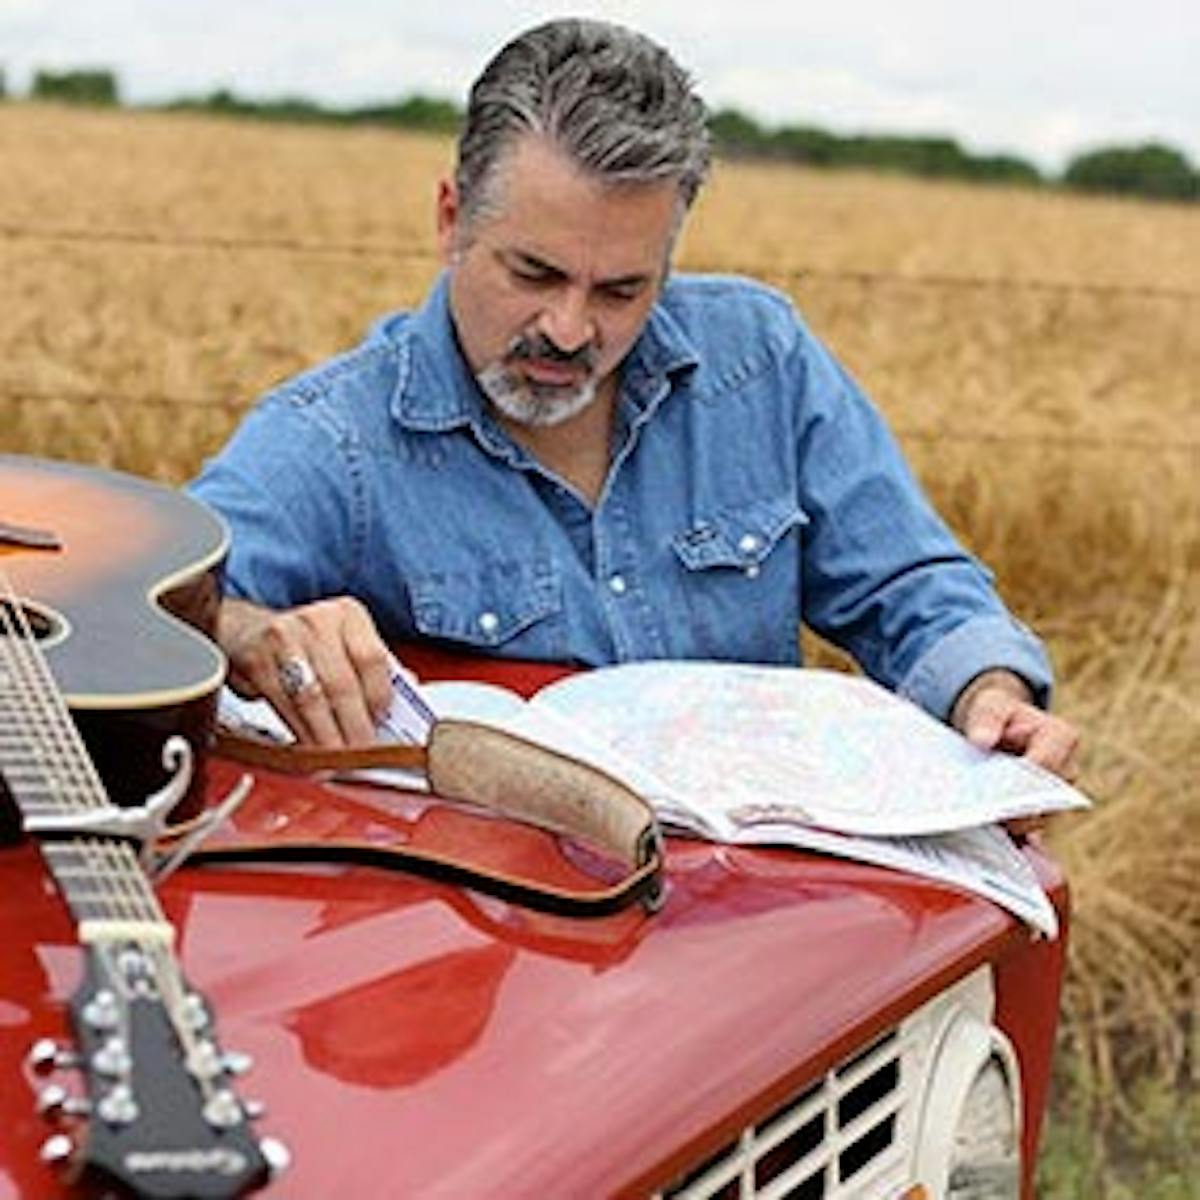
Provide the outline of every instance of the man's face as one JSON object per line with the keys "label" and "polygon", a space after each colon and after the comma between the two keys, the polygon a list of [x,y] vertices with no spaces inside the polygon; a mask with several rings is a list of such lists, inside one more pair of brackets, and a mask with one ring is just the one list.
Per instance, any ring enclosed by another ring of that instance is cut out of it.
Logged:
{"label": "man's face", "polygon": [[517,142],[497,166],[490,206],[465,226],[452,183],[443,183],[438,202],[438,226],[443,252],[451,265],[450,304],[460,344],[484,392],[504,415],[525,425],[555,425],[580,411],[608,382],[640,332],[665,276],[680,200],[675,181],[632,185],[603,184],[584,174],[547,141],[530,135]]}

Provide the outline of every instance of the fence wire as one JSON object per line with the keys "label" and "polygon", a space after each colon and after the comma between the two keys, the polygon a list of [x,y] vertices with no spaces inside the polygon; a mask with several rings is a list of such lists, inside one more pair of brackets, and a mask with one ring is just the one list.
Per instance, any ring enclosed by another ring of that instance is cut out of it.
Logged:
{"label": "fence wire", "polygon": [[[367,258],[435,264],[440,260],[430,248],[360,241],[314,241],[273,236],[162,233],[157,231],[37,226],[0,221],[0,240],[75,244],[100,248],[129,247],[181,252],[276,253],[299,256]],[[750,273],[794,286],[809,280],[841,282],[859,286],[1035,292],[1058,295],[1120,296],[1187,304],[1200,300],[1200,290],[1157,286],[1049,280],[1015,277],[898,273],[801,265],[777,270],[688,261],[688,271]],[[0,403],[8,405],[60,405],[100,411],[131,408],[185,411],[198,418],[203,413],[234,421],[254,403],[215,396],[94,390],[66,391],[0,383]],[[957,442],[1159,454],[1200,454],[1200,438],[1105,437],[1090,435],[935,429],[891,423],[898,438],[915,442]]]}
{"label": "fence wire", "polygon": [[[64,227],[59,228],[0,223],[0,239],[16,241],[132,246],[173,251],[266,252],[298,255],[388,259],[434,264],[440,260],[431,249],[387,243],[318,241],[267,236],[160,233],[141,230],[96,230]],[[751,272],[797,285],[807,279],[831,280],[870,286],[913,286],[943,289],[1032,291],[1050,293],[1127,296],[1181,303],[1200,302],[1200,290],[1152,285],[1050,280],[1020,277],[907,273],[799,265],[778,270],[756,267]],[[736,264],[689,261],[687,270],[718,273],[745,270]]]}

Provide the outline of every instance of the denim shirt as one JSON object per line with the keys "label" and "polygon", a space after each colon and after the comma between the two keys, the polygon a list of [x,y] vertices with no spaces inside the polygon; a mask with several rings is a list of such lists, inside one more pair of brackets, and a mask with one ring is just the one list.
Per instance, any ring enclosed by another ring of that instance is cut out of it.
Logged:
{"label": "denim shirt", "polygon": [[723,277],[678,276],[669,281],[622,368],[611,465],[595,507],[513,441],[491,417],[455,339],[444,275],[419,310],[383,317],[360,345],[280,386],[262,400],[190,489],[224,515],[233,530],[226,591],[278,609],[347,593],[366,603],[385,639],[432,639],[478,653],[585,664],[668,657],[797,664],[800,620],[849,651],[868,674],[944,718],[961,688],[984,668],[1006,666],[1024,677],[1044,704],[1051,676],[1041,644],[1004,609],[985,569],[956,542],[920,491],[877,412],[781,295],[752,281]]}

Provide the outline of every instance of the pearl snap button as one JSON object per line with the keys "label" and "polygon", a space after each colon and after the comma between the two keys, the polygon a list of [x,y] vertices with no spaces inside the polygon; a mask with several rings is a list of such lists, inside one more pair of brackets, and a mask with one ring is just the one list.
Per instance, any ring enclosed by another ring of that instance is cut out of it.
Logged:
{"label": "pearl snap button", "polygon": [[627,589],[627,584],[623,576],[619,574],[615,574],[608,580],[610,589],[615,595],[621,595],[625,593]]}
{"label": "pearl snap button", "polygon": [[499,626],[499,619],[496,613],[490,611],[486,611],[480,615],[477,622],[479,627],[482,632],[489,635],[495,633]]}
{"label": "pearl snap button", "polygon": [[739,538],[738,549],[745,553],[750,553],[758,549],[760,542],[759,538],[753,534],[748,533]]}

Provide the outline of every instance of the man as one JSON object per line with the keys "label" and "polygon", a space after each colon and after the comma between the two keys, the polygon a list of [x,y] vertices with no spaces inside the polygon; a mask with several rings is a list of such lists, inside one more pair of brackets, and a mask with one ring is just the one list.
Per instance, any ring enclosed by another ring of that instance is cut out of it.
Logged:
{"label": "man", "polygon": [[1067,776],[1074,771],[1077,733],[1045,710],[1051,675],[1040,643],[1004,610],[984,569],[958,546],[921,494],[875,411],[779,294],[744,279],[668,277],[674,240],[709,167],[705,109],[685,74],[660,47],[621,26],[561,19],[528,31],[500,51],[473,86],[454,179],[439,187],[436,230],[447,268],[419,310],[385,317],[359,347],[283,385],[263,401],[193,487],[231,522],[233,541],[219,633],[238,690],[270,699],[301,738],[325,745],[367,742],[390,691],[384,641],[423,637],[481,653],[589,663],[668,657],[795,663],[800,619],[851,651],[867,672],[952,723],[980,745],[1022,753]]}

